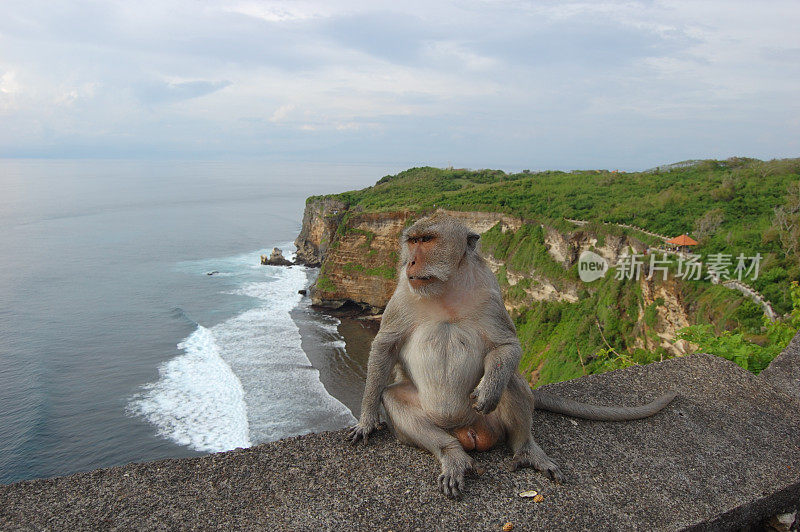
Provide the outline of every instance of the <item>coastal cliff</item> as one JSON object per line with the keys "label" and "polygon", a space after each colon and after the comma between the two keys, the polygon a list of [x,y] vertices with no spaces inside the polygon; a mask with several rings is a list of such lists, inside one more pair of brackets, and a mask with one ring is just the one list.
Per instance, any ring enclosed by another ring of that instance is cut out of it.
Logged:
{"label": "coastal cliff", "polygon": [[[387,305],[396,285],[399,238],[404,228],[424,214],[410,211],[364,212],[343,202],[326,197],[321,199],[311,198],[306,204],[301,231],[295,242],[297,249],[296,259],[298,263],[320,268],[320,275],[311,290],[312,302],[320,307],[337,308],[347,304],[354,304],[368,313],[379,313]],[[548,227],[545,243],[553,261],[562,265],[565,271],[576,263],[581,252],[590,248],[608,260],[612,265],[616,264],[622,252],[629,248],[641,253],[645,246],[637,240],[625,237],[608,237],[603,245],[596,247],[597,237],[581,230],[565,234]],[[530,222],[505,214],[492,212],[458,211],[438,209],[460,220],[473,230],[481,235],[494,228],[504,233],[516,231]],[[560,289],[549,283],[545,276],[539,275],[537,281],[543,288],[527,290],[532,300],[577,300],[577,287],[575,283]],[[504,265],[504,261],[496,259],[491,252],[482,248],[482,254],[496,274]],[[514,281],[537,274],[534,268],[520,272],[508,271],[509,278]],[[515,303],[507,303],[509,308],[515,308]]]}
{"label": "coastal cliff", "polygon": [[[777,204],[795,205],[786,184],[797,177],[793,161],[771,163],[731,160],[660,172],[620,174],[603,171],[547,172],[510,174],[497,170],[414,168],[379,179],[373,186],[333,195],[309,197],[297,245],[299,262],[320,267],[319,277],[309,293],[317,308],[343,309],[350,313],[381,314],[396,286],[398,239],[404,227],[426,214],[441,210],[456,216],[481,235],[480,250],[498,280],[506,306],[514,322],[523,352],[520,369],[534,387],[637,364],[646,364],[710,347],[718,336],[728,346],[718,354],[757,373],[787,344],[786,334],[777,330],[791,327],[790,313],[800,302],[794,286],[800,272],[796,255],[781,245],[781,230],[772,219]],[[687,234],[692,226],[697,227],[698,248],[706,272],[721,257],[751,257],[751,277],[745,285],[733,280],[721,282],[713,275],[691,277],[681,273],[682,258],[663,246],[667,235]],[[717,186],[735,172],[750,209],[733,208],[729,200],[722,201]],[[607,263],[603,277],[581,280],[579,257],[588,250]],[[758,176],[767,165],[776,177],[765,185]],[[724,221],[709,230],[706,221],[724,211]],[[618,267],[623,257],[639,256],[626,262],[635,272]],[[763,322],[766,313],[772,325]]]}
{"label": "coastal cliff", "polygon": [[320,272],[310,292],[314,305],[330,308],[339,308],[346,305],[356,305],[364,312],[374,314],[382,311],[392,294],[396,284],[396,271],[398,240],[400,234],[411,216],[409,212],[368,213],[358,212],[347,212],[339,218],[334,229],[331,224],[333,217],[324,218],[324,211],[314,202],[307,204],[305,219],[309,218],[309,235],[317,234],[330,235],[330,240],[318,242],[306,237],[302,243],[306,251],[319,250],[311,256],[320,266]]}
{"label": "coastal cliff", "polygon": [[[311,266],[320,266],[320,274],[309,292],[314,305],[330,309],[351,308],[366,314],[379,314],[386,305],[396,286],[399,237],[405,227],[424,214],[410,211],[365,212],[344,202],[327,198],[309,198],[306,205],[301,232],[296,241],[298,261]],[[587,287],[574,276],[575,266],[582,252],[590,250],[605,258],[613,268],[625,253],[643,253],[648,245],[631,235],[601,234],[583,227],[569,231],[562,230],[502,213],[473,211],[439,210],[459,219],[473,230],[484,236],[481,246],[482,255],[499,279],[508,312],[522,311],[535,302],[577,303]],[[635,302],[638,309],[636,329],[640,334],[632,343],[633,348],[653,349],[660,347],[672,355],[686,353],[688,345],[675,338],[678,330],[690,324],[687,308],[679,288],[674,283],[643,279],[638,281],[641,297]],[[527,242],[535,244],[538,237],[542,252],[538,255],[532,250],[532,258],[521,257]]]}
{"label": "coastal cliff", "polygon": [[314,267],[320,266],[323,257],[333,239],[339,225],[348,208],[346,203],[329,198],[319,200],[307,201],[301,231],[294,243],[297,248],[296,261],[303,264]]}
{"label": "coastal cliff", "polygon": [[[334,309],[353,304],[368,314],[380,313],[388,302],[396,286],[399,238],[404,228],[421,215],[412,211],[364,212],[357,208],[352,209],[345,203],[327,198],[307,201],[301,231],[295,242],[297,249],[296,261],[311,266],[320,266],[320,272],[310,294],[315,305]],[[506,228],[517,229],[523,224],[521,220],[500,213],[444,211],[460,220],[480,234],[500,223]]]}

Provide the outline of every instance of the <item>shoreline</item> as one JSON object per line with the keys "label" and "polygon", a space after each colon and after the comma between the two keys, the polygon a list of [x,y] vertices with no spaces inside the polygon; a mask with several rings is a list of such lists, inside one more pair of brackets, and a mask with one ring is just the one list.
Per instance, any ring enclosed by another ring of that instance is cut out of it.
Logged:
{"label": "shoreline", "polygon": [[[350,314],[336,314],[313,306],[309,297],[304,295],[298,305],[291,310],[290,316],[299,329],[301,340],[301,347],[314,368],[319,371],[319,378],[327,393],[345,405],[357,420],[360,413],[360,407],[366,376],[366,366],[370,345],[377,331],[368,324]],[[308,282],[306,290],[315,282],[318,269],[307,267]]]}

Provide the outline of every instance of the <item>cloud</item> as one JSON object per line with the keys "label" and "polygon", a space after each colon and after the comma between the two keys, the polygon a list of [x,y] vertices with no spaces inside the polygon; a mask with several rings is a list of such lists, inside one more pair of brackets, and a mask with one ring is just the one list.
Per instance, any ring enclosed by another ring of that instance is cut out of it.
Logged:
{"label": "cloud", "polygon": [[299,157],[310,160],[391,161],[482,166],[501,165],[523,168],[598,166],[633,168],[697,157],[744,155],[767,157],[797,155],[800,150],[799,114],[800,68],[796,35],[800,14],[791,0],[775,0],[767,10],[745,1],[642,1],[564,2],[485,0],[426,2],[278,0],[143,0],[139,2],[74,0],[64,3],[8,0],[0,4],[0,155],[96,153],[132,156],[192,155]]}
{"label": "cloud", "polygon": [[443,34],[434,27],[415,15],[390,11],[370,11],[331,18],[321,27],[324,33],[340,45],[395,63],[406,64],[418,62],[427,43],[437,40]]}
{"label": "cloud", "polygon": [[136,92],[143,102],[148,103],[166,103],[198,98],[213,93],[231,85],[231,82],[226,80],[220,81],[216,81],[194,80],[196,81],[172,82],[151,82],[144,84],[138,88]]}
{"label": "cloud", "polygon": [[16,104],[16,95],[21,92],[21,87],[16,78],[16,73],[10,70],[0,73],[0,111],[12,109]]}
{"label": "cloud", "polygon": [[286,119],[290,113],[297,107],[293,104],[285,104],[276,109],[275,111],[269,119],[270,122],[280,122]]}

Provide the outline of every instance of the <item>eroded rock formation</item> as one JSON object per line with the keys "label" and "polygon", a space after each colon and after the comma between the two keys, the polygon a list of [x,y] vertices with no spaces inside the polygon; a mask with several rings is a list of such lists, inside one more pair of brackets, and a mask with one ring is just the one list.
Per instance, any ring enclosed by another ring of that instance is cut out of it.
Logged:
{"label": "eroded rock formation", "polygon": [[347,204],[335,199],[325,198],[307,201],[301,231],[294,243],[297,248],[296,262],[310,266],[320,266],[325,253],[333,239],[337,229],[348,208]]}
{"label": "eroded rock formation", "polygon": [[[320,267],[320,274],[310,292],[314,305],[335,309],[351,306],[364,314],[379,314],[386,305],[396,286],[397,249],[400,235],[405,227],[418,217],[419,213],[404,211],[366,213],[331,198],[312,198],[307,202],[301,232],[294,244],[298,246],[297,262]],[[675,335],[680,328],[690,324],[686,309],[674,284],[640,279],[642,298],[638,327],[644,334],[637,347],[653,349],[659,346],[674,354],[684,354],[688,347],[684,342],[676,342]],[[645,253],[646,245],[632,236],[607,234],[599,236],[581,226],[570,232],[563,232],[543,225],[544,242],[550,257],[566,271],[576,263],[583,251],[590,249],[607,260],[612,268],[625,253]],[[553,278],[533,267],[524,271],[515,270],[487,253],[483,254],[496,274],[503,268],[509,287],[516,287],[515,297],[505,300],[509,311],[525,308],[535,301],[557,301],[573,303],[579,301],[581,290],[587,287],[579,281],[562,278]],[[519,230],[527,221],[503,213],[444,211],[462,221],[478,233],[484,233],[499,223],[502,232]],[[645,308],[654,304],[654,321],[645,322]]]}
{"label": "eroded rock formation", "polygon": [[289,266],[293,264],[293,263],[284,257],[282,251],[278,248],[274,248],[269,256],[265,255],[261,255],[261,265],[284,266]]}

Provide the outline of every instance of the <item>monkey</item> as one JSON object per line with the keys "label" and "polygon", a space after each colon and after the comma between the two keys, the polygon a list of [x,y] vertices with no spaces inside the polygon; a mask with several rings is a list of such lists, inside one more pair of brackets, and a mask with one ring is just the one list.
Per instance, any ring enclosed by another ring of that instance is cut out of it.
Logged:
{"label": "monkey", "polygon": [[539,390],[532,390],[518,371],[522,351],[513,322],[503,302],[499,284],[478,250],[479,235],[451,216],[439,212],[414,222],[401,234],[397,287],[386,307],[367,362],[367,374],[360,419],[346,434],[351,443],[367,443],[370,433],[388,426],[379,419],[382,406],[390,428],[400,442],[427,450],[439,460],[441,467],[437,488],[449,498],[460,498],[465,488],[465,475],[482,469],[466,451],[485,451],[504,441],[513,453],[510,470],[531,466],[559,483],[565,480],[561,470],[534,441],[531,432],[534,408],[587,419],[625,421],[651,416],[666,407],[677,395],[671,392],[646,405],[637,407],[602,407],[583,404]]}

